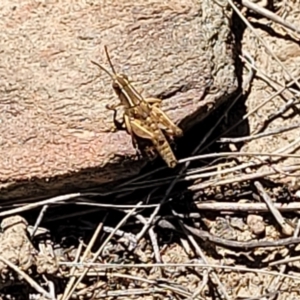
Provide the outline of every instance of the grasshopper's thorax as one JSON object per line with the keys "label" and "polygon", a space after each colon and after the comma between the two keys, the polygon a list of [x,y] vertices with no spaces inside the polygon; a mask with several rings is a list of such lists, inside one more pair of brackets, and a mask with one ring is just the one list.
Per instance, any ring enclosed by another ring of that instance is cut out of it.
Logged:
{"label": "grasshopper's thorax", "polygon": [[129,80],[127,76],[123,74],[117,74],[114,78],[113,84],[113,88],[120,100],[122,105],[123,105],[127,114],[128,115],[134,118],[141,119],[146,119],[150,114],[150,109],[148,104],[143,98],[139,92],[133,87]]}
{"label": "grasshopper's thorax", "polygon": [[115,92],[119,98],[122,104],[123,105],[127,108],[135,107],[140,105],[140,104],[143,99],[141,95],[137,92],[131,84],[127,76],[123,74],[116,74],[114,78],[112,85]]}

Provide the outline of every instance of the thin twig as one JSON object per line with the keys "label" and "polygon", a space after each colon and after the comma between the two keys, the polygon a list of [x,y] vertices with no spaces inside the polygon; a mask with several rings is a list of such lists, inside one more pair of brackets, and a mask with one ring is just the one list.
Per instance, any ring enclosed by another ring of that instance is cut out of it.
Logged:
{"label": "thin twig", "polygon": [[[103,219],[102,222],[99,223],[86,249],[84,253],[80,259],[80,262],[84,262],[84,260],[89,256],[87,255],[92,254],[92,252],[91,250],[95,243],[99,235],[101,230],[102,230],[103,224],[104,223],[106,219],[108,214],[106,214]],[[79,283],[79,281],[77,281],[71,288],[71,283],[69,286],[70,290],[67,294],[67,292],[63,293],[66,295],[64,299],[65,300],[69,300],[73,292],[72,293],[72,289],[74,291]]]}
{"label": "thin twig", "polygon": [[269,196],[264,189],[260,182],[256,181],[255,180],[254,184],[258,191],[258,192],[262,198],[265,202],[273,216],[282,229],[282,232],[286,235],[291,236],[293,233],[293,228],[287,223],[286,222],[277,208],[275,207],[273,202]]}
{"label": "thin twig", "polygon": [[113,264],[105,263],[107,264],[97,263],[91,263],[89,262],[81,264],[76,263],[72,262],[65,262],[61,261],[57,264],[67,266],[85,267],[89,267],[94,269],[98,268],[100,270],[104,270],[106,272],[101,273],[98,270],[97,273],[100,276],[104,276],[108,275],[105,270],[111,269],[126,268],[156,268],[179,267],[188,267],[192,268],[201,267],[207,269],[207,267],[211,267],[215,269],[221,269],[237,271],[244,272],[252,272],[257,273],[274,276],[284,276],[282,277],[300,281],[300,275],[280,274],[277,272],[260,269],[250,268],[239,266],[232,266],[207,263],[209,264],[201,263],[197,263],[193,261],[192,263],[164,263],[158,264],[146,263],[138,264],[134,263],[128,264]]}
{"label": "thin twig", "polygon": [[[65,300],[72,286],[73,286],[76,279],[76,277],[72,275],[74,275],[76,270],[76,266],[72,266],[72,267],[69,274],[70,274],[70,278],[66,286],[62,297],[61,300]],[[80,255],[83,247],[83,243],[81,242],[78,247],[76,252],[76,256],[75,257],[74,262],[79,263],[80,261]]]}
{"label": "thin twig", "polygon": [[[183,231],[184,231],[188,238],[191,243],[202,260],[203,260],[204,264],[208,264],[208,262],[202,250],[199,246],[198,244],[190,234],[188,230],[187,231],[183,223],[179,220],[179,223]],[[211,272],[211,275],[213,278],[215,282],[217,282],[218,285],[220,290],[225,298],[225,299],[229,300],[230,299],[228,294],[224,286],[214,270],[212,268],[208,268],[209,275]]]}
{"label": "thin twig", "polygon": [[37,230],[40,225],[45,214],[49,206],[50,205],[44,205],[41,210],[37,219],[35,223],[30,236],[32,237],[30,238],[33,238]]}
{"label": "thin twig", "polygon": [[17,273],[28,282],[28,284],[44,297],[49,299],[56,300],[55,296],[53,299],[53,296],[45,290],[34,280],[24,272],[17,266],[5,258],[1,255],[0,256],[0,260],[8,266]]}
{"label": "thin twig", "polygon": [[209,273],[208,269],[204,269],[202,273],[202,277],[203,276],[201,284],[194,292],[191,299],[188,300],[190,300],[197,299],[198,295],[200,295],[206,286],[207,286],[209,277]]}
{"label": "thin twig", "polygon": [[[149,228],[149,236],[152,244],[153,250],[155,257],[155,259],[157,263],[161,263],[162,261],[161,257],[157,240],[156,235],[153,229],[153,226]],[[135,216],[143,225],[147,224],[147,221],[142,215],[138,214]]]}
{"label": "thin twig", "polygon": [[289,257],[275,261],[269,263],[269,266],[277,266],[283,264],[287,264],[293,262],[298,262],[300,260],[300,256],[298,255],[299,256]]}
{"label": "thin twig", "polygon": [[276,14],[267,9],[264,8],[258,5],[251,1],[246,0],[242,0],[241,3],[246,7],[267,18],[291,30],[297,33],[300,33],[300,29],[298,27],[291,23],[285,20]]}
{"label": "thin twig", "polygon": [[249,136],[234,138],[223,138],[225,137],[220,138],[217,142],[222,143],[235,143],[246,142],[250,141],[264,137],[278,134],[295,129],[296,129],[300,128],[300,124],[294,124],[296,125],[291,125],[271,130],[261,133]]}
{"label": "thin twig", "polygon": [[[115,228],[115,231],[117,231],[128,219],[142,203],[143,202],[139,202],[136,206],[136,207],[129,211],[120,221]],[[95,262],[96,259],[98,259],[101,253],[105,247],[114,234],[114,232],[110,233],[112,234],[109,234],[105,241],[102,244],[94,255],[92,260],[90,261]],[[75,290],[78,285],[82,280],[86,274],[88,272],[89,268],[86,268],[78,279],[73,286],[70,291],[68,295],[67,294],[67,299],[69,299]]]}
{"label": "thin twig", "polygon": [[129,246],[129,249],[135,249],[137,247],[137,243],[135,235],[133,233],[127,232],[124,231],[119,229],[120,230],[115,231],[115,229],[113,227],[105,226],[103,227],[103,231],[107,233],[111,233],[114,232],[114,235],[121,237],[127,238]]}
{"label": "thin twig", "polygon": [[[256,77],[263,80],[264,81],[275,91],[276,91],[276,95],[280,96],[286,101],[292,97],[297,96],[299,96],[300,92],[296,89],[293,88],[293,82],[290,82],[286,84],[283,84],[277,81],[271,77],[262,70],[257,67],[254,61],[250,62],[250,61],[245,59],[243,56],[239,55],[241,61],[256,71]],[[300,79],[299,75],[296,80]],[[277,93],[280,91],[279,95]]]}
{"label": "thin twig", "polygon": [[183,224],[185,228],[189,230],[190,232],[204,241],[209,241],[221,246],[228,248],[235,248],[247,250],[260,247],[275,247],[291,245],[296,244],[300,242],[300,237],[294,238],[295,237],[281,239],[272,241],[267,240],[253,241],[249,241],[245,242],[235,241],[217,237],[212,235],[205,231]]}
{"label": "thin twig", "polygon": [[[245,203],[223,202],[210,202],[197,201],[195,204],[198,210],[210,211],[231,212],[267,212],[268,210],[266,203]],[[280,203],[274,203],[274,207],[278,210],[282,212],[291,212],[300,213],[300,202]]]}
{"label": "thin twig", "polygon": [[287,68],[278,58],[274,53],[267,43],[258,35],[253,27],[250,23],[243,15],[239,10],[232,0],[227,0],[230,5],[237,14],[241,19],[249,28],[255,36],[262,44],[265,48],[271,55],[275,60],[281,67],[285,72],[287,76],[292,79],[295,85],[300,89],[300,84],[293,74],[291,74]]}
{"label": "thin twig", "polygon": [[[279,289],[280,282],[282,278],[283,277],[278,276],[278,277],[273,278],[269,285],[268,290],[270,292],[278,291]],[[299,235],[300,227],[300,220],[298,220],[297,226],[294,232],[293,237],[295,238]],[[281,274],[285,273],[287,265],[288,264],[283,264],[279,267],[280,271],[279,270],[280,274]],[[284,259],[289,259],[290,257],[290,252],[287,257]]]}
{"label": "thin twig", "polygon": [[[180,160],[181,163],[189,161],[202,160],[211,158],[234,157],[246,156],[250,157],[261,156],[268,156],[267,160],[271,157],[288,158],[300,158],[300,155],[295,154],[281,153],[259,152],[224,152],[220,153],[213,153],[201,155],[192,156],[188,158]],[[178,179],[178,181],[186,181],[193,180],[201,178],[205,178],[217,175],[222,175],[250,167],[256,166],[252,163],[251,164],[247,163],[247,164],[240,165],[232,168],[229,168],[212,172],[201,172],[202,170],[205,171],[209,168],[202,168],[194,170],[191,172],[187,172],[184,178]],[[131,186],[130,185],[126,188],[123,188],[121,191],[126,191],[152,187],[156,187],[161,186],[169,182],[170,179],[175,179],[175,175],[161,179],[157,180],[157,179],[139,182]],[[212,166],[212,168],[216,168],[219,166]],[[197,175],[189,175],[195,173]],[[120,191],[115,191],[115,193],[120,192]],[[259,164],[261,165],[261,161]]]}
{"label": "thin twig", "polygon": [[[72,193],[74,194],[70,194],[62,195],[45,200],[32,203],[25,205],[24,206],[0,212],[0,217],[2,217],[20,213],[31,209],[50,204],[58,203],[62,201],[66,201],[74,199],[78,197],[82,196],[82,194],[80,193]],[[84,195],[87,196],[97,196],[97,194],[93,193],[85,193]]]}
{"label": "thin twig", "polygon": [[[188,188],[192,191],[195,191],[204,189],[211,186],[215,186],[213,187],[220,186],[235,183],[253,180],[255,179],[274,176],[275,175],[279,173],[275,170],[273,169],[269,171],[267,171],[259,172],[251,174],[246,174],[232,177],[232,178],[223,179],[223,180],[218,179],[214,179],[201,183],[196,184]],[[292,172],[299,171],[300,169],[300,165],[293,165],[289,166],[285,166],[280,169],[284,172]]]}

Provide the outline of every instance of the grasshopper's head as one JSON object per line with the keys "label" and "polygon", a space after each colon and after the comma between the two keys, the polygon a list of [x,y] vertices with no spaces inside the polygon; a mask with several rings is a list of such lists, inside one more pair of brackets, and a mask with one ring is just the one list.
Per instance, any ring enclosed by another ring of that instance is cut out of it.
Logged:
{"label": "grasshopper's head", "polygon": [[109,75],[112,80],[112,86],[115,92],[119,98],[121,102],[125,107],[129,108],[137,105],[137,101],[138,102],[140,97],[133,87],[132,87],[128,78],[125,74],[117,74],[112,63],[108,53],[107,47],[105,45],[105,50],[107,58],[108,61],[112,72],[108,71],[105,67],[93,61],[91,62],[96,65],[106,73]]}
{"label": "grasshopper's head", "polygon": [[110,57],[108,53],[107,47],[105,45],[105,51],[112,73],[103,66],[93,61],[91,61],[92,63],[96,65],[111,77],[112,81],[112,86],[117,95],[121,95],[119,94],[123,92],[121,91],[129,85],[129,81],[128,77],[124,74],[117,74],[111,61]]}
{"label": "grasshopper's head", "polygon": [[115,74],[113,77],[112,87],[118,96],[124,89],[125,88],[130,84],[127,75],[123,74]]}
{"label": "grasshopper's head", "polygon": [[139,101],[135,99],[139,99],[134,88],[132,87],[128,78],[125,74],[116,74],[113,78],[112,86],[114,90],[122,104],[125,108],[129,108],[133,107],[137,105],[137,101]]}

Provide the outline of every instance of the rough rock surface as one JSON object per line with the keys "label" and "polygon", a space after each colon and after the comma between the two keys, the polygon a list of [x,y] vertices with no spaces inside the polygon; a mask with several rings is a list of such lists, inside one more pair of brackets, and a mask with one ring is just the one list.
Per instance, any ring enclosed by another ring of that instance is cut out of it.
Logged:
{"label": "rough rock surface", "polygon": [[11,282],[16,281],[16,273],[1,260],[3,258],[9,261],[21,270],[30,274],[34,268],[40,274],[52,274],[58,271],[58,266],[56,261],[56,257],[36,250],[28,237],[27,229],[28,225],[27,221],[22,216],[17,215],[15,216],[9,217],[2,220],[1,225],[2,232],[0,234],[0,290]]}
{"label": "rough rock surface", "polygon": [[137,159],[130,137],[125,131],[112,133],[112,113],[105,108],[105,104],[119,101],[112,91],[110,78],[90,63],[91,59],[107,66],[103,46],[107,45],[116,69],[129,75],[139,90],[144,89],[143,95],[163,98],[163,109],[185,130],[204,118],[216,107],[227,99],[237,88],[234,64],[233,43],[230,28],[230,14],[225,8],[210,0],[197,1],[175,0],[166,2],[156,1],[103,1],[99,4],[92,1],[69,2],[53,1],[3,1],[0,11],[0,127],[0,169],[1,199],[28,197],[53,194],[63,191],[89,187],[124,178],[138,173],[145,162]]}

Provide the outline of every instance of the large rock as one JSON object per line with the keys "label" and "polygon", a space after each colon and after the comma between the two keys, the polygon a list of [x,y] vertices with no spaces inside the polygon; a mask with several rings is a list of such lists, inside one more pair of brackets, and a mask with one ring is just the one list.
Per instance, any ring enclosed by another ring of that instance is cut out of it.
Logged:
{"label": "large rock", "polygon": [[90,63],[91,58],[108,67],[103,47],[107,44],[115,68],[129,75],[138,89],[144,89],[143,95],[163,98],[163,110],[185,130],[200,121],[237,89],[230,22],[231,14],[224,15],[227,9],[210,0],[132,1],[87,1],[76,4],[66,1],[21,1],[3,0],[0,15],[1,54],[0,59],[0,122],[1,129],[0,144],[0,167],[1,199],[45,196],[67,191],[89,187],[124,178],[138,173],[145,162],[137,159],[130,137],[125,131],[111,133],[113,114],[104,107],[108,103],[114,103],[118,101],[112,90],[110,77]]}

